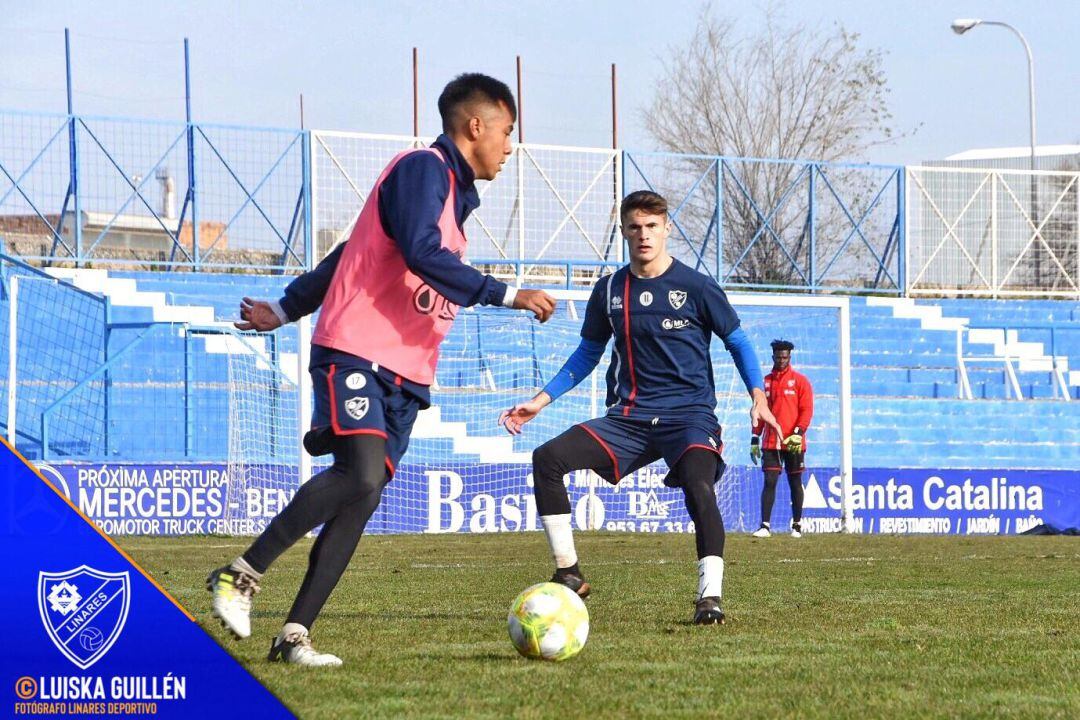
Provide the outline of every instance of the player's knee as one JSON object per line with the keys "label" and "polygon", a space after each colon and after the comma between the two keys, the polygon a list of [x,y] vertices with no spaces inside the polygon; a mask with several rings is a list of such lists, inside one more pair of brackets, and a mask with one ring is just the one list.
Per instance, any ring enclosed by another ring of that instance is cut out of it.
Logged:
{"label": "player's knee", "polygon": [[335,451],[335,466],[339,468],[352,497],[362,497],[375,493],[380,493],[386,482],[387,476],[385,449],[385,441],[378,436],[361,435],[357,436],[338,436]]}
{"label": "player's knee", "polygon": [[550,440],[534,450],[532,456],[534,471],[534,477],[540,477],[547,478],[553,476],[561,477],[566,471],[558,472],[566,466],[566,461],[555,440]]}
{"label": "player's knee", "polygon": [[710,502],[715,504],[715,494],[713,478],[698,475],[685,478],[683,478],[682,487],[687,496],[694,501],[697,505],[702,506]]}
{"label": "player's knee", "polygon": [[778,473],[772,472],[765,472],[764,482],[767,489],[775,489],[779,477]]}

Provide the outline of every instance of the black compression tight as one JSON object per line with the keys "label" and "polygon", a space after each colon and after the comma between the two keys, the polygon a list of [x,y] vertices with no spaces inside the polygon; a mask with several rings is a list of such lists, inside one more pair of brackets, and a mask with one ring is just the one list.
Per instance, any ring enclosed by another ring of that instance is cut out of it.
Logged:
{"label": "black compression tight", "polygon": [[[539,516],[570,514],[571,506],[563,477],[573,470],[588,469],[609,474],[612,468],[611,459],[597,441],[581,428],[575,426],[536,449],[533,454],[534,490]],[[683,489],[687,509],[696,527],[696,542],[698,558],[710,555],[723,556],[725,532],[714,489],[718,458],[715,453],[704,449],[692,448],[683,455],[668,480],[668,484]]]}
{"label": "black compression tight", "polygon": [[290,546],[320,524],[324,526],[310,552],[308,568],[287,620],[310,628],[351,559],[366,524],[377,507],[388,478],[385,463],[385,440],[372,434],[335,437],[334,463],[302,485],[286,508],[276,516],[242,557],[257,571],[262,573]]}
{"label": "black compression tight", "polygon": [[534,489],[538,515],[543,516],[569,514],[571,510],[569,498],[563,479],[567,473],[580,469],[590,469],[610,475],[612,467],[611,458],[595,439],[579,426],[574,426],[533,451]]}
{"label": "black compression tight", "polygon": [[[765,473],[765,477],[761,500],[761,507],[762,523],[770,522],[780,470],[768,469]],[[804,491],[801,478],[802,472],[787,473],[787,478],[790,490],[793,522],[800,522],[801,518],[804,496]]]}
{"label": "black compression tight", "polygon": [[726,536],[722,518],[716,499],[715,489],[718,455],[711,451],[700,448],[692,448],[683,454],[665,484],[682,488],[687,511],[695,524],[695,540],[698,559],[708,556],[723,557]]}

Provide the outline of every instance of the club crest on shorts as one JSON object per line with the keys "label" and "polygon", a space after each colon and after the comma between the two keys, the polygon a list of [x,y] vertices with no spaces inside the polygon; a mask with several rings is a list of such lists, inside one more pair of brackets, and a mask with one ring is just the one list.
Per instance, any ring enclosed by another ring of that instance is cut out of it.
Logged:
{"label": "club crest on shorts", "polygon": [[670,290],[668,293],[668,299],[670,304],[673,309],[680,309],[684,304],[687,297],[687,292],[682,290]]}
{"label": "club crest on shorts", "polygon": [[125,571],[114,573],[104,572],[83,565],[61,573],[39,572],[37,597],[40,617],[48,635],[60,652],[79,668],[85,670],[103,657],[118,639],[127,620],[131,597],[129,573]]}
{"label": "club crest on shorts", "polygon": [[347,376],[345,383],[347,388],[351,390],[358,390],[363,388],[368,383],[363,373],[355,372]]}
{"label": "club crest on shorts", "polygon": [[369,397],[357,397],[345,400],[345,409],[348,415],[355,420],[360,420],[366,415],[369,409]]}
{"label": "club crest on shorts", "polygon": [[640,304],[644,307],[650,306],[653,301],[653,296],[650,291],[646,290],[641,293],[639,297]]}

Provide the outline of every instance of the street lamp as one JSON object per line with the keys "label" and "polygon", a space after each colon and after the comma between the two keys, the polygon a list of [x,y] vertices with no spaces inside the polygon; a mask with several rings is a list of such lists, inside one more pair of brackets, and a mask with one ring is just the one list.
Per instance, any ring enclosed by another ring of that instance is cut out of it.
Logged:
{"label": "street lamp", "polygon": [[[1004,22],[967,18],[959,18],[952,21],[951,28],[957,35],[961,35],[979,25],[993,25],[1003,27],[1011,31],[1019,38],[1025,49],[1028,66],[1030,141],[1030,152],[1029,167],[1032,172],[1029,181],[1032,225],[1038,235],[1037,181],[1034,173],[1036,166],[1036,118],[1033,59],[1030,47],[1022,33],[1012,26]],[[1041,287],[1042,281],[1042,253],[1037,253],[1035,257],[1035,279],[1036,287]]]}
{"label": "street lamp", "polygon": [[989,21],[978,19],[960,18],[953,21],[951,28],[956,34],[961,35],[979,25],[992,25],[1004,27],[1011,31],[1019,38],[1023,45],[1026,53],[1028,66],[1030,137],[1030,169],[1035,171],[1036,135],[1036,119],[1033,60],[1030,47],[1024,36],[1017,29],[1006,23],[997,21]]}

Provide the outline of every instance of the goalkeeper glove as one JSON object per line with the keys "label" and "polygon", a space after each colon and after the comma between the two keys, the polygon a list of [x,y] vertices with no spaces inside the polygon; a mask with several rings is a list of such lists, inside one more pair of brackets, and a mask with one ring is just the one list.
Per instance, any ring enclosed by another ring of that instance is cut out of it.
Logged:
{"label": "goalkeeper glove", "polygon": [[750,455],[753,463],[756,465],[760,464],[762,454],[759,437],[755,436],[752,436],[751,441]]}
{"label": "goalkeeper glove", "polygon": [[785,450],[794,453],[799,453],[803,451],[803,439],[799,428],[795,428],[793,434],[787,437],[783,442]]}

